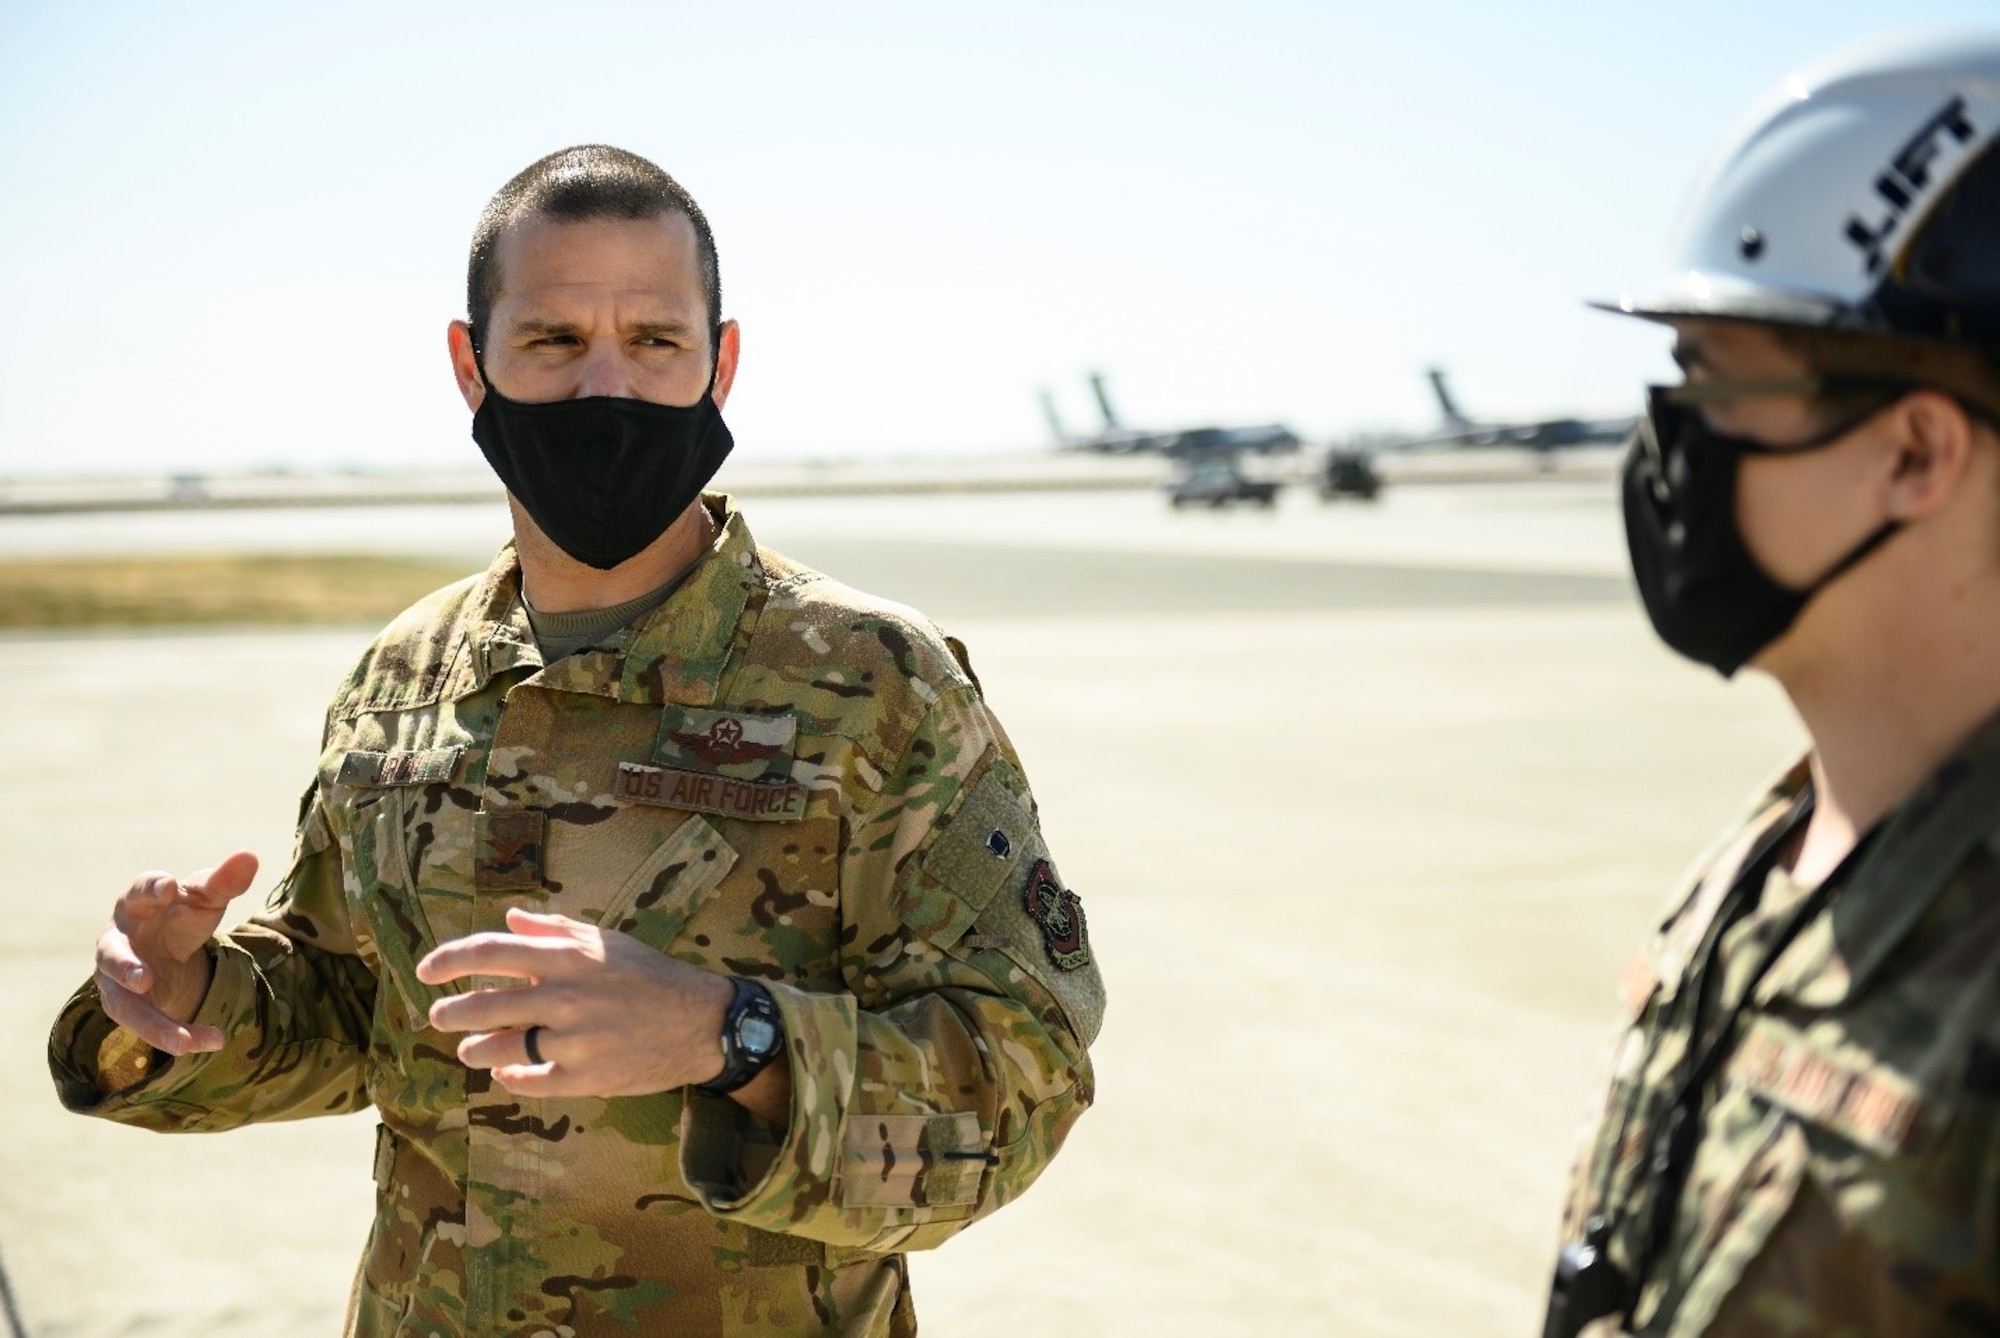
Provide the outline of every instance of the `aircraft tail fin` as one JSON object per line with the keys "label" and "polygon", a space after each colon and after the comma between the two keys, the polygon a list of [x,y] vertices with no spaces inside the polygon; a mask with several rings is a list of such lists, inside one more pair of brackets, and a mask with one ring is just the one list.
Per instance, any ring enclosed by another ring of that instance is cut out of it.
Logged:
{"label": "aircraft tail fin", "polygon": [[1432,385],[1434,393],[1446,424],[1455,427],[1466,426],[1470,422],[1457,406],[1447,386],[1445,370],[1433,367],[1427,370],[1426,374]]}
{"label": "aircraft tail fin", "polygon": [[1103,419],[1105,427],[1108,431],[1117,431],[1123,428],[1112,406],[1103,374],[1094,371],[1089,374],[1089,383]]}
{"label": "aircraft tail fin", "polygon": [[1054,441],[1059,448],[1071,444],[1071,439],[1060,417],[1052,395],[1045,387],[1038,392],[1041,410]]}

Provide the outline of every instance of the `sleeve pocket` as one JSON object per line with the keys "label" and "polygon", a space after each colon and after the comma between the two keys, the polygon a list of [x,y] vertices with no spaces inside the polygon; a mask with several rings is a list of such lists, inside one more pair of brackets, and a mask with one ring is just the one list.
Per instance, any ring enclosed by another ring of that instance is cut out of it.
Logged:
{"label": "sleeve pocket", "polygon": [[969,1112],[926,1115],[850,1115],[842,1139],[839,1199],[843,1207],[955,1207],[976,1204],[982,1174],[988,1161],[988,1149],[976,1114]]}

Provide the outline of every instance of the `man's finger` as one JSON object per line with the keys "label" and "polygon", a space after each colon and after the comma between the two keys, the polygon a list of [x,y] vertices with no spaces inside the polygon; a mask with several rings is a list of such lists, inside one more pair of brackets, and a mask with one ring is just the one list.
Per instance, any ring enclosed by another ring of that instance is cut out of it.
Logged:
{"label": "man's finger", "polygon": [[572,943],[566,938],[528,938],[517,934],[479,933],[441,945],[417,964],[417,977],[426,984],[440,984],[466,976],[479,975],[539,979],[562,966]]}
{"label": "man's finger", "polygon": [[533,912],[518,906],[510,906],[506,912],[506,921],[510,929],[523,936],[576,938],[578,930],[586,930],[590,926],[559,914]]}
{"label": "man's finger", "polygon": [[469,1067],[496,1070],[507,1068],[531,1072],[545,1072],[554,1066],[546,1051],[550,1043],[550,1034],[546,1028],[538,1035],[538,1045],[543,1051],[541,1064],[530,1063],[527,1057],[524,1038],[525,1028],[471,1035],[462,1040],[457,1047],[458,1058]]}
{"label": "man's finger", "polygon": [[149,920],[176,903],[180,890],[179,882],[170,874],[158,871],[148,871],[137,876],[114,904],[113,919],[127,934],[132,933],[137,925]]}
{"label": "man's finger", "polygon": [[118,926],[114,918],[114,924],[106,928],[99,936],[96,952],[96,968],[100,974],[136,992],[144,993],[152,987],[151,973],[138,955],[125,931]]}
{"label": "man's finger", "polygon": [[[179,884],[170,874],[151,872],[139,876],[113,906],[112,923],[99,938],[100,967],[105,965],[106,939],[115,934],[119,941],[113,948],[120,971],[114,972],[120,980],[136,988],[150,988],[150,982],[141,984],[150,973],[147,963],[147,953],[159,947],[166,914],[179,898]],[[136,977],[130,974],[136,968],[141,974]]]}
{"label": "man's finger", "polygon": [[215,1051],[223,1048],[224,1038],[217,1028],[205,1026],[195,1027],[180,1023],[161,1012],[142,996],[128,989],[100,971],[96,979],[103,1010],[108,1017],[155,1048],[176,1056],[189,1053]]}
{"label": "man's finger", "polygon": [[181,881],[180,887],[185,903],[218,911],[249,889],[259,867],[256,854],[243,849],[233,853],[212,868],[201,871]]}
{"label": "man's finger", "polygon": [[500,1086],[511,1094],[524,1097],[566,1097],[612,1095],[592,1090],[588,1081],[550,1064],[541,1065],[509,1064],[492,1068],[492,1076]]}
{"label": "man's finger", "polygon": [[442,1031],[455,1033],[488,1032],[554,1022],[555,1003],[544,990],[530,986],[482,990],[443,998],[432,1005],[429,1016],[432,1025]]}

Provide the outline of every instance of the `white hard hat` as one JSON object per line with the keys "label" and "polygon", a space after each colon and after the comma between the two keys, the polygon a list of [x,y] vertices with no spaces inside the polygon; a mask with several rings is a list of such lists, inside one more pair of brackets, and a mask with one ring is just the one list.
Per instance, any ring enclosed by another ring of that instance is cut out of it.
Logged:
{"label": "white hard hat", "polygon": [[1794,73],[1762,100],[1724,144],[1695,190],[1672,245],[1669,276],[1653,290],[1599,306],[1653,319],[1704,315],[2000,347],[2000,152],[1990,151],[2000,133],[2000,29],[1924,37],[1877,40],[1843,51]]}

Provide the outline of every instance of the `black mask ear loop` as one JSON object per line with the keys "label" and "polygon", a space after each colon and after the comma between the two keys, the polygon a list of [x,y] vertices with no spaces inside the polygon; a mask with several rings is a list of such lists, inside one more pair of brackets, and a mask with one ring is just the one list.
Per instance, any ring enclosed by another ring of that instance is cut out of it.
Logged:
{"label": "black mask ear loop", "polygon": [[1810,600],[1853,567],[1876,551],[1903,527],[1904,522],[1894,519],[1885,522],[1835,563],[1833,567],[1803,592],[1806,599]]}
{"label": "black mask ear loop", "polygon": [[[1774,446],[1757,442],[1746,442],[1742,453],[1780,456],[1800,451],[1824,449],[1864,425],[1899,401],[1908,390],[1900,387],[1890,398],[1847,419],[1803,442],[1785,446]],[[1905,522],[1889,518],[1834,563],[1832,567],[1800,593],[1809,601],[1863,560],[1875,552],[1904,526]]]}
{"label": "black mask ear loop", "polygon": [[[1714,432],[1699,416],[1699,409],[1682,403],[1676,392],[1684,392],[1687,387],[1654,387],[1649,397],[1647,426],[1652,440],[1645,444],[1659,453],[1654,462],[1659,477],[1664,478],[1665,442],[1680,440],[1682,415],[1692,416],[1704,449],[1728,451],[1740,458],[1747,455],[1783,456],[1827,448],[1897,403],[1909,389],[1907,385],[1857,382],[1857,386],[1875,385],[1895,392],[1886,399],[1798,443],[1776,444]],[[1904,521],[1889,519],[1837,560],[1830,569],[1803,590],[1795,592],[1808,601],[1879,548],[1904,526]],[[1786,383],[1772,382],[1770,389],[1791,389]],[[1812,383],[1836,389],[1840,382]]]}

